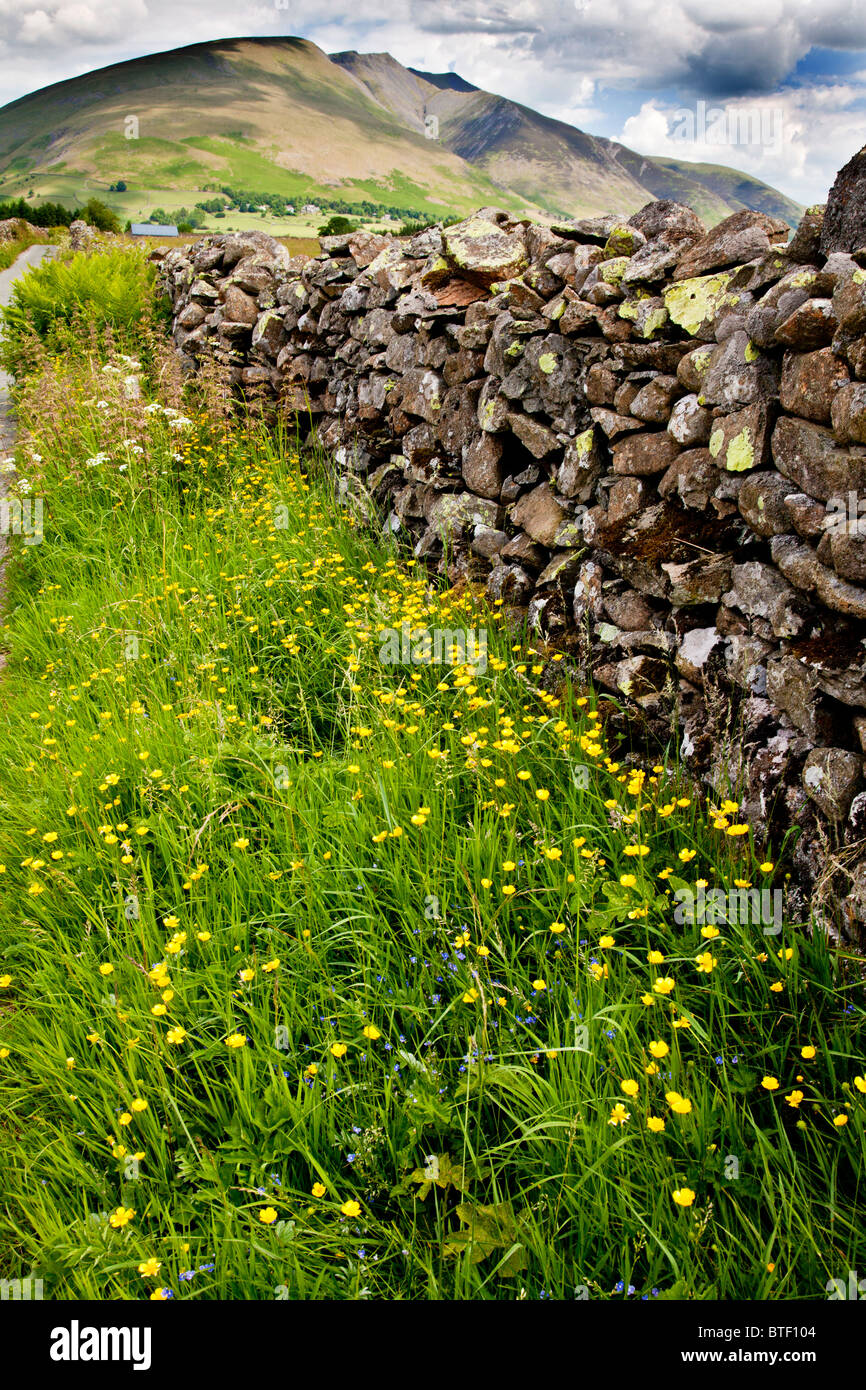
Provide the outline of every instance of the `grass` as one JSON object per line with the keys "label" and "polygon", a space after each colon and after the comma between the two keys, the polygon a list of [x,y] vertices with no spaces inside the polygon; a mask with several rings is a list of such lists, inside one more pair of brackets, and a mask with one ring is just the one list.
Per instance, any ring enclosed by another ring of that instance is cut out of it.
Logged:
{"label": "grass", "polygon": [[[42,543],[13,539],[4,645],[0,851],[6,903],[0,927],[0,1245],[3,1275],[42,1277],[47,1298],[481,1300],[543,1297],[824,1299],[827,1280],[864,1266],[863,1167],[866,1120],[861,963],[787,920],[776,936],[728,911],[716,925],[683,922],[673,895],[696,882],[784,887],[784,871],[734,805],[705,806],[672,762],[625,760],[607,740],[614,706],[579,685],[564,658],[516,634],[470,590],[445,590],[337,500],[326,459],[302,454],[286,431],[225,414],[216,381],[184,397],[168,352],[151,345],[147,371],[84,338],[28,381],[18,404],[23,433],[12,496],[44,502]],[[487,634],[486,661],[393,664],[402,627]]]}
{"label": "grass", "polygon": [[41,242],[44,238],[32,233],[26,232],[8,241],[0,242],[0,271],[4,270],[11,266],[21,253],[32,245]]}
{"label": "grass", "polygon": [[146,249],[139,245],[116,245],[99,255],[68,251],[45,261],[15,282],[9,305],[2,310],[3,339],[0,343],[0,363],[10,374],[23,375],[28,367],[34,368],[41,349],[53,353],[76,349],[84,324],[91,340],[110,333],[110,340],[119,348],[138,348],[148,322],[161,313],[154,300],[155,269],[147,262]]}

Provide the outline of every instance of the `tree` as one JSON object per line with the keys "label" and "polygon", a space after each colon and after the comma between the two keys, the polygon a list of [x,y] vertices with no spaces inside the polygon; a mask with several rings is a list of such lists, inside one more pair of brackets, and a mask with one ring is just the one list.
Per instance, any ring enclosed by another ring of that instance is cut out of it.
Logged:
{"label": "tree", "polygon": [[358,228],[358,223],[352,221],[347,217],[340,215],[333,215],[326,223],[319,227],[318,232],[318,236],[323,236],[340,235],[356,231]]}
{"label": "tree", "polygon": [[107,232],[120,232],[121,224],[117,216],[109,206],[97,198],[90,198],[83,207],[76,210],[75,217],[80,218],[99,230]]}

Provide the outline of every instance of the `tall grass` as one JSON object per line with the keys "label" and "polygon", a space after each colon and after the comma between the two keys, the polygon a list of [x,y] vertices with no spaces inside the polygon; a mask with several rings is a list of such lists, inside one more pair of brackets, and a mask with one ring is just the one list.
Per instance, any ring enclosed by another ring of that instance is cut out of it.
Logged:
{"label": "tall grass", "polygon": [[[291,437],[180,399],[167,371],[159,400],[129,394],[130,361],[99,365],[89,356],[54,365],[25,393],[17,494],[45,499],[42,543],[14,542],[4,639],[10,656],[2,687],[0,841],[5,903],[0,929],[0,1242],[5,1273],[42,1277],[48,1297],[117,1298],[824,1298],[826,1280],[864,1266],[863,1170],[866,1100],[860,963],[788,920],[776,936],[727,912],[716,926],[683,920],[672,899],[687,884],[784,886],[784,871],[735,805],[705,806],[673,764],[623,762],[605,736],[611,705],[580,685],[560,654],[518,637],[470,590],[442,591],[395,546],[366,531],[337,503],[325,459],[301,456]],[[486,632],[487,664],[407,662],[386,637],[408,629]]]}
{"label": "tall grass", "polygon": [[136,351],[142,347],[145,326],[165,317],[152,292],[156,272],[141,247],[119,247],[98,253],[88,252],[67,253],[44,261],[15,283],[10,304],[1,312],[2,334],[0,341],[0,365],[14,375],[22,375],[34,366],[34,350],[38,344],[50,353],[74,352],[86,325],[87,334],[97,337],[110,330],[110,341],[121,350]]}

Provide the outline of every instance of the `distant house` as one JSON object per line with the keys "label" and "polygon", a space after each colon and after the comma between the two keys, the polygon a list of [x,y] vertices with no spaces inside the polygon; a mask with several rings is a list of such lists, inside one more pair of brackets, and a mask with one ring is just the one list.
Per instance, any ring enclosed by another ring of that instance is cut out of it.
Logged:
{"label": "distant house", "polygon": [[132,236],[173,237],[178,235],[178,229],[176,225],[166,224],[157,224],[146,223],[142,224],[131,224],[130,231]]}
{"label": "distant house", "polygon": [[302,215],[309,215],[314,216],[319,214],[322,210],[318,206],[312,203],[309,203],[302,206],[301,211]]}

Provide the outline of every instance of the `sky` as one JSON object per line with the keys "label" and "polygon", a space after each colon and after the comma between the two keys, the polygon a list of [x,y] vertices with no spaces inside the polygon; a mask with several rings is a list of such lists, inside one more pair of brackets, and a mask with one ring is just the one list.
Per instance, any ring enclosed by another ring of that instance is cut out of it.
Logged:
{"label": "sky", "polygon": [[241,36],[292,35],[305,37],[328,51],[390,52],[399,62],[428,71],[456,71],[470,82],[646,154],[730,165],[763,179],[802,203],[824,202],[837,169],[866,143],[866,5],[863,0],[350,0],[153,0],[0,0],[0,104],[54,82],[118,61],[205,40]]}

